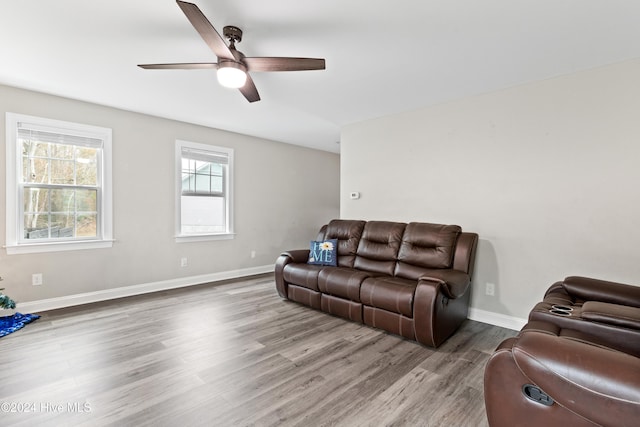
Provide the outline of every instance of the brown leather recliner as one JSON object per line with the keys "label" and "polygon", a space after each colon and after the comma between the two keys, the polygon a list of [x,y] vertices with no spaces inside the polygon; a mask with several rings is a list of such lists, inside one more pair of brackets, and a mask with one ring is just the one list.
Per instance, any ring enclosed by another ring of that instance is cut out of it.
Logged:
{"label": "brown leather recliner", "polygon": [[513,427],[524,426],[565,427],[600,426],[631,427],[640,425],[640,357],[613,349],[603,344],[598,338],[582,332],[563,328],[550,323],[533,321],[527,324],[517,337],[505,340],[497,349],[486,365],[484,381],[484,395],[488,421],[491,427]]}
{"label": "brown leather recliner", "polygon": [[505,340],[491,357],[485,368],[485,404],[490,427],[543,425],[547,427],[588,426],[640,426],[640,287],[590,278],[571,276],[552,285],[545,294],[543,301],[537,304],[530,313],[528,322],[517,337]]}
{"label": "brown leather recliner", "polygon": [[578,276],[570,276],[559,282],[554,283],[546,292],[543,301],[535,305],[529,316],[529,321],[545,321],[562,327],[587,333],[597,338],[599,342],[610,347],[632,353],[640,358],[640,287],[625,284]]}

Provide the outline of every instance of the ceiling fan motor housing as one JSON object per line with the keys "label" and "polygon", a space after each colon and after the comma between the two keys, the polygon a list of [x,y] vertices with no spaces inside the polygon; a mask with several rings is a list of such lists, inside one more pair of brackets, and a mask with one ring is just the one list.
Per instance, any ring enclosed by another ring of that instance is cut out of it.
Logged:
{"label": "ceiling fan motor housing", "polygon": [[223,29],[223,33],[224,37],[231,41],[232,43],[241,42],[242,40],[242,35],[243,33],[241,29],[235,26],[225,26]]}

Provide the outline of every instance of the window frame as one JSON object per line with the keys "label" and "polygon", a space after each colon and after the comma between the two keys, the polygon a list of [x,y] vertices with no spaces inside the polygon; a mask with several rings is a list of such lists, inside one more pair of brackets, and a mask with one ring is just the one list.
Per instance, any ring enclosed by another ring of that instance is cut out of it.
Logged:
{"label": "window frame", "polygon": [[[234,161],[234,151],[232,148],[194,142],[183,140],[176,140],[175,147],[175,239],[177,243],[219,240],[227,240],[235,238],[233,215],[233,183]],[[191,234],[182,232],[182,220],[181,216],[182,200],[182,156],[183,148],[191,149],[211,153],[212,155],[219,154],[225,154],[227,158],[227,165],[224,169],[223,184],[224,188],[223,190],[225,203],[226,229],[224,232],[211,233],[195,233]]]}
{"label": "window frame", "polygon": [[[113,239],[112,190],[112,130],[108,128],[8,112],[6,112],[6,131],[6,247],[7,254],[16,254],[80,250],[112,247]],[[23,189],[29,187],[28,183],[22,183],[22,150],[19,146],[18,125],[23,122],[48,131],[75,136],[81,136],[102,140],[102,145],[98,157],[99,184],[97,188],[97,224],[96,237],[83,237],[59,239],[39,239],[32,241],[23,238],[24,222]]]}

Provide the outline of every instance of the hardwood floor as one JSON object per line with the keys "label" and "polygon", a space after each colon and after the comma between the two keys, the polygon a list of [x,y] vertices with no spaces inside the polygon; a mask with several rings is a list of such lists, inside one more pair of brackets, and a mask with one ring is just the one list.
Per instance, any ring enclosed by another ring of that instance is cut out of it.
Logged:
{"label": "hardwood floor", "polygon": [[436,350],[278,298],[271,274],[157,293],[42,313],[42,318],[18,332],[0,339],[0,424],[4,426],[294,426],[486,426],[482,387],[484,364],[499,342],[517,332],[468,320],[456,334]]}

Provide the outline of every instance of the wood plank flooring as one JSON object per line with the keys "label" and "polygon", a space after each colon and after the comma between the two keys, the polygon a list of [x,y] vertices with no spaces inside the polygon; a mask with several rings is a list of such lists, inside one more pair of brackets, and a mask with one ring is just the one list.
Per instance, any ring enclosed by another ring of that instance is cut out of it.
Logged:
{"label": "wood plank flooring", "polygon": [[517,332],[468,320],[460,330],[437,350],[278,298],[272,274],[238,280],[197,286],[41,313],[43,318],[0,340],[0,426],[410,426],[486,426],[482,386],[484,365],[497,344]]}

